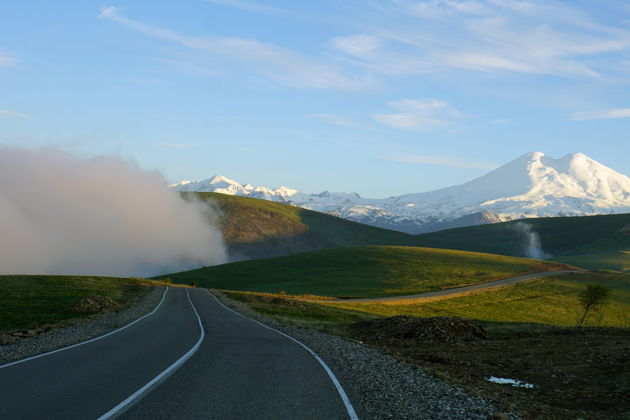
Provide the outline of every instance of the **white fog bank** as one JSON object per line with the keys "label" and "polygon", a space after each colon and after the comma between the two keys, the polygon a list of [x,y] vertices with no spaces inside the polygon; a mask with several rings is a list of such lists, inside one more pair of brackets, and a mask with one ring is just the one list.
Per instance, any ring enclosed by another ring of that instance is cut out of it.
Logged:
{"label": "white fog bank", "polygon": [[143,171],[138,165],[116,157],[83,158],[57,149],[30,149],[0,146],[0,274],[73,274],[123,276],[147,276],[225,262],[227,258],[222,236],[217,224],[217,216],[206,206],[200,203],[187,203],[168,187],[160,173]]}

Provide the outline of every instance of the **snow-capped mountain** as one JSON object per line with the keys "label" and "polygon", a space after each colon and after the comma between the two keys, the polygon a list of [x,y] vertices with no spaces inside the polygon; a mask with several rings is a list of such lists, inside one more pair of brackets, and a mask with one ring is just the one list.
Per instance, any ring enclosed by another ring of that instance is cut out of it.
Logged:
{"label": "snow-capped mountain", "polygon": [[413,233],[427,232],[446,228],[511,220],[528,217],[569,216],[630,212],[630,178],[607,167],[581,153],[567,155],[559,159],[554,159],[538,152],[531,152],[483,176],[463,184],[429,192],[409,194],[381,199],[365,199],[354,193],[331,193],[326,191],[318,194],[308,194],[284,187],[273,189],[240,184],[233,180],[220,176],[200,181],[184,181],[170,186],[181,191],[205,191],[253,197],[290,204],[377,226]]}
{"label": "snow-capped mountain", "polygon": [[202,181],[185,180],[168,186],[181,191],[215,192],[230,195],[246,196],[274,201],[286,201],[290,197],[301,194],[299,191],[284,187],[280,187],[275,189],[271,189],[264,187],[255,187],[249,184],[243,185],[233,180],[223,176],[217,175],[213,177]]}

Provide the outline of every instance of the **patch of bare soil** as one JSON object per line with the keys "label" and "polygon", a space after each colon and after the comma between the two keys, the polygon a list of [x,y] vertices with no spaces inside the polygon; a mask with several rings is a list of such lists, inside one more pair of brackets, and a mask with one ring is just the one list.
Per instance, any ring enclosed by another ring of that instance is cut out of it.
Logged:
{"label": "patch of bare soil", "polygon": [[34,336],[49,331],[55,327],[54,324],[44,324],[36,328],[17,330],[11,331],[7,331],[0,333],[0,346],[12,343],[20,339]]}
{"label": "patch of bare soil", "polygon": [[120,305],[108,296],[92,295],[88,295],[79,300],[79,301],[70,307],[66,312],[75,313],[88,313],[99,312],[109,310],[114,310],[119,309]]}
{"label": "patch of bare soil", "polygon": [[[425,321],[411,317],[396,317],[372,322],[371,326],[363,322],[355,326],[355,337],[411,363],[418,364],[437,376],[466,388],[469,392],[494,400],[530,419],[630,419],[630,330],[605,328],[550,328],[526,332],[523,326],[516,327],[513,331],[503,330],[495,335],[491,331],[485,339],[476,334],[484,330],[468,321],[464,323],[454,319],[432,319]],[[533,388],[514,387],[508,384],[496,384],[487,380],[490,376],[512,379],[532,384]]]}
{"label": "patch of bare soil", "polygon": [[355,325],[356,336],[361,339],[372,340],[394,339],[449,342],[478,338],[486,339],[487,335],[484,329],[468,320],[458,317],[443,317],[423,318],[408,316],[397,316],[362,322]]}

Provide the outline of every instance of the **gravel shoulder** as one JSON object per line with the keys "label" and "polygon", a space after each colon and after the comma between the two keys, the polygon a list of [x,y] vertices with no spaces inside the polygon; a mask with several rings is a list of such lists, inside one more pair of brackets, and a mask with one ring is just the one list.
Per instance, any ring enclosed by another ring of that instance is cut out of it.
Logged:
{"label": "gravel shoulder", "polygon": [[5,363],[43,353],[74,344],[96,337],[123,326],[148,313],[154,309],[161,299],[164,289],[163,287],[152,287],[137,302],[117,312],[106,312],[88,318],[75,325],[63,327],[30,337],[24,338],[10,344],[0,346],[0,365]]}
{"label": "gravel shoulder", "polygon": [[490,401],[469,394],[457,387],[446,383],[428,374],[418,367],[400,361],[375,349],[354,341],[308,329],[287,325],[257,313],[242,303],[230,299],[217,291],[213,291],[225,304],[241,313],[279,330],[301,341],[315,351],[330,367],[343,385],[361,419],[369,419],[516,419],[520,418]]}

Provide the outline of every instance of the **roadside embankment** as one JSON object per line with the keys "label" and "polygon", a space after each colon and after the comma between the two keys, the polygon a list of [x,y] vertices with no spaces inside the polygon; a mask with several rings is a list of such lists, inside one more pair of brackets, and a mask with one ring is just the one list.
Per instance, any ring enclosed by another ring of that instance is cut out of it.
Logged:
{"label": "roadside embankment", "polygon": [[316,352],[331,368],[342,383],[361,419],[452,419],[456,418],[477,419],[488,419],[492,418],[515,419],[520,418],[487,400],[472,396],[456,386],[450,385],[428,374],[418,367],[400,361],[375,349],[357,342],[309,329],[286,325],[256,313],[244,304],[230,299],[219,292],[213,291],[224,303],[243,314],[266,324],[300,340]]}
{"label": "roadside embankment", "polygon": [[164,291],[164,287],[151,287],[146,294],[139,299],[136,303],[117,312],[107,312],[95,315],[75,325],[59,328],[30,337],[23,338],[12,343],[0,346],[0,364],[32,356],[81,342],[109,332],[137,319],[153,310],[160,301]]}

